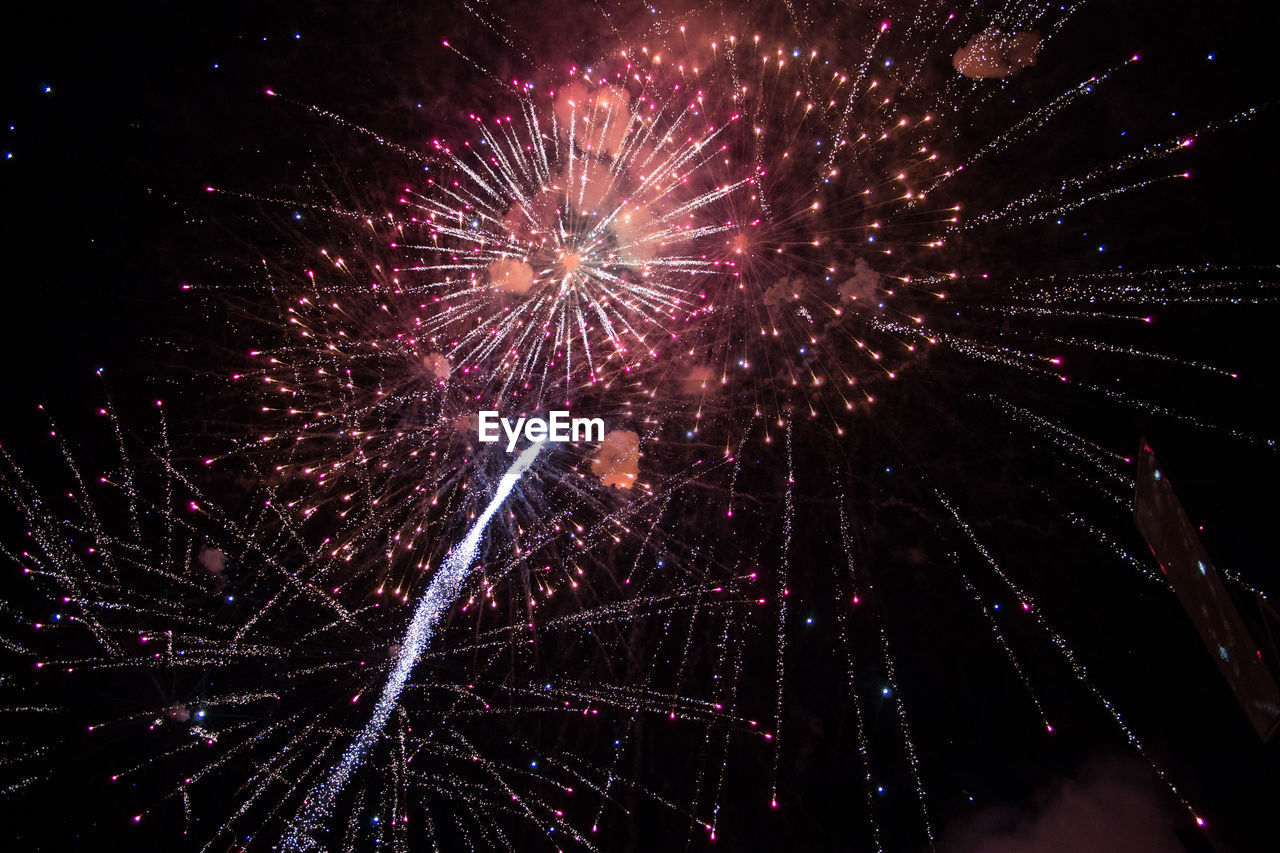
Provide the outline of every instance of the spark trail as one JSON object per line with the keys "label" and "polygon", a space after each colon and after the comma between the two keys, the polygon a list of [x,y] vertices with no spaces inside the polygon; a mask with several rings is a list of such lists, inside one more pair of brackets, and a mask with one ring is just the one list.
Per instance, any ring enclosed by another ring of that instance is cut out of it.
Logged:
{"label": "spark trail", "polygon": [[318,838],[338,796],[371,747],[380,737],[414,667],[436,632],[443,615],[457,599],[477,554],[485,529],[523,474],[531,467],[542,447],[542,441],[529,445],[503,476],[490,502],[461,543],[449,553],[419,601],[407,630],[394,666],[369,721],[350,744],[326,779],[314,788],[289,826],[281,845],[284,851],[309,851],[323,849]]}

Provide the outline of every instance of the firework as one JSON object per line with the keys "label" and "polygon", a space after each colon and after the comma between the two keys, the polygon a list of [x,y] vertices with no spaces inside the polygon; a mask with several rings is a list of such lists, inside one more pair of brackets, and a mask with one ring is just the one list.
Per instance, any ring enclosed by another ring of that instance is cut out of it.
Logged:
{"label": "firework", "polygon": [[[969,681],[1008,684],[1009,753],[1051,755],[1071,735],[1130,749],[1188,822],[1205,823],[1176,763],[1147,748],[1143,721],[1123,713],[1127,692],[1090,620],[1091,594],[1134,603],[1169,590],[1128,525],[1133,420],[1264,455],[1275,449],[1265,418],[1232,418],[1248,373],[1236,351],[1204,352],[1184,311],[1269,310],[1277,284],[1274,268],[1208,263],[1109,264],[1110,207],[1186,185],[1199,139],[1244,131],[1260,110],[1233,104],[1039,167],[1047,136],[1089,144],[1076,115],[1096,99],[1139,88],[1144,60],[1127,49],[1086,69],[1053,67],[1084,4],[1017,3],[952,10],[928,3],[882,15],[843,10],[829,21],[789,2],[774,11],[659,13],[641,28],[608,10],[609,40],[585,63],[535,61],[514,81],[487,70],[529,50],[516,25],[472,8],[502,54],[452,40],[444,48],[485,75],[487,96],[411,145],[270,89],[271,105],[338,134],[375,140],[380,158],[413,167],[385,211],[354,197],[320,198],[218,187],[217,205],[236,196],[317,219],[260,268],[187,287],[234,321],[248,357],[216,366],[217,392],[253,411],[217,435],[127,444],[96,486],[64,446],[72,487],[65,504],[12,465],[5,486],[34,543],[10,552],[58,615],[5,644],[38,667],[18,706],[73,721],[47,679],[123,673],[169,685],[127,712],[95,714],[84,736],[130,743],[160,733],[111,778],[134,785],[138,824],[181,801],[184,830],[210,845],[446,848],[667,846],[679,835],[746,844],[814,799],[812,732],[827,724],[851,735],[836,781],[859,806],[863,842],[878,850],[933,846],[973,799],[948,761],[975,762],[947,715],[964,705]],[[604,439],[532,447],[517,457],[479,437],[480,412],[518,418],[565,410],[603,423]],[[41,759],[81,742],[67,735],[23,746],[10,788],[38,788]]]}

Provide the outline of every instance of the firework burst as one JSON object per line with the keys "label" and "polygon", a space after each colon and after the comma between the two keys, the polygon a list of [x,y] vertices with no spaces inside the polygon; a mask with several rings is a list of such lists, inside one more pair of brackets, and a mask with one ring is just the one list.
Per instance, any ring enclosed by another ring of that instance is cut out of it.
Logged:
{"label": "firework burst", "polygon": [[[423,146],[399,143],[324,109],[272,101],[342,133],[375,139],[388,159],[414,167],[390,211],[364,212],[357,198],[242,197],[312,213],[322,224],[236,284],[188,286],[223,312],[238,299],[247,359],[217,366],[219,390],[253,413],[175,454],[167,436],[131,443],[110,414],[122,450],[96,482],[62,446],[71,484],[65,501],[10,463],[4,490],[28,528],[25,544],[8,552],[39,592],[39,617],[14,604],[6,648],[34,666],[10,712],[45,714],[62,728],[13,750],[8,788],[18,793],[59,777],[39,764],[89,743],[128,744],[110,783],[130,785],[130,820],[147,826],[181,802],[181,832],[213,845],[478,848],[655,846],[680,835],[717,841],[732,803],[740,842],[806,799],[804,732],[828,722],[850,736],[836,782],[862,802],[860,841],[877,850],[929,847],[974,799],[945,759],[966,738],[945,715],[966,696],[944,664],[953,635],[988,642],[981,676],[1013,687],[1012,752],[1053,755],[1078,720],[1099,716],[1097,740],[1134,751],[1189,821],[1205,823],[1195,799],[1122,708],[1123,680],[1091,659],[1084,588],[1137,599],[1169,588],[1128,527],[1133,420],[1270,454],[1271,437],[1197,400],[1227,398],[1245,370],[1189,346],[1198,325],[1176,314],[1274,305],[1275,269],[1210,263],[1101,266],[1107,206],[1181,185],[1198,139],[1248,126],[1258,108],[1226,109],[1096,155],[1020,170],[1088,102],[1139,72],[1141,59],[1127,49],[1067,81],[1020,89],[1086,4],[977,4],[958,12],[925,1],[903,15],[841,10],[827,25],[796,3],[747,19],[715,7],[629,27],[606,12],[611,38],[588,65],[530,63],[525,80],[503,80],[459,43],[443,47],[490,79],[494,109],[466,108]],[[563,408],[607,422],[605,440],[543,447],[519,458],[477,440],[477,411],[527,415]],[[120,675],[131,707],[87,710],[68,700]],[[512,54],[528,55],[514,25],[470,9]],[[1070,228],[1088,237],[1088,252],[1062,249]],[[1176,334],[1149,334],[1169,314]]]}

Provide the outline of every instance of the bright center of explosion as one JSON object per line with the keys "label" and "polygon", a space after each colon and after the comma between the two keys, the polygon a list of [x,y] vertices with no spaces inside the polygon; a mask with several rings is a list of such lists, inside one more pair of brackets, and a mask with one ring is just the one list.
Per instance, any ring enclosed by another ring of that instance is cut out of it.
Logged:
{"label": "bright center of explosion", "polygon": [[571,274],[582,264],[582,257],[576,252],[567,252],[562,254],[559,260],[559,266],[566,275]]}

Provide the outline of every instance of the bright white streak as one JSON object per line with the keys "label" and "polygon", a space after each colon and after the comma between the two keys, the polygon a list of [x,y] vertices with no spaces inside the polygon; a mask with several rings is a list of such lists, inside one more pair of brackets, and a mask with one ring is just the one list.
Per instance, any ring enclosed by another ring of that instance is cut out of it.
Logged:
{"label": "bright white streak", "polygon": [[544,442],[537,442],[530,445],[503,476],[489,504],[459,545],[450,551],[420,599],[406,633],[394,668],[375,707],[370,720],[348,747],[325,781],[314,787],[299,812],[291,822],[280,846],[286,851],[310,851],[322,849],[318,836],[339,794],[370,748],[381,736],[388,719],[398,702],[411,671],[435,634],[443,616],[457,599],[474,561],[487,525],[541,450]]}

